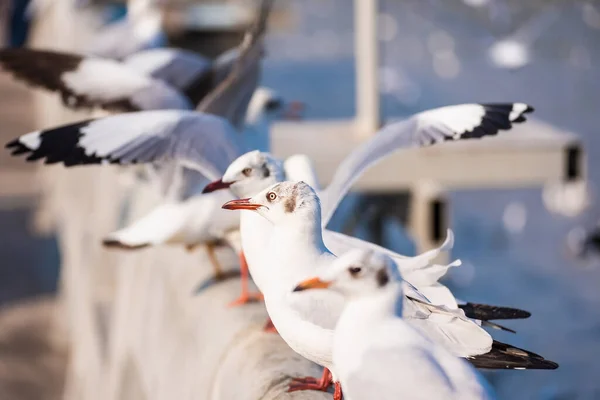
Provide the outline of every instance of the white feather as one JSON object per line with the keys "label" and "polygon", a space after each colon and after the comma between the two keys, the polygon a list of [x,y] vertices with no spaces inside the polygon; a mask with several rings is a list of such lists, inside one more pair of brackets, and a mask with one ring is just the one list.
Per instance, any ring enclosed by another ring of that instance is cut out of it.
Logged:
{"label": "white feather", "polygon": [[63,74],[62,79],[64,84],[77,94],[104,102],[127,99],[133,104],[144,110],[159,109],[191,109],[191,105],[185,96],[162,82],[138,73],[114,61],[97,58],[87,58],[82,60],[77,69]]}
{"label": "white feather", "polygon": [[35,150],[39,148],[41,141],[40,135],[41,131],[36,131],[23,135],[18,139],[20,143],[24,145],[31,150]]}

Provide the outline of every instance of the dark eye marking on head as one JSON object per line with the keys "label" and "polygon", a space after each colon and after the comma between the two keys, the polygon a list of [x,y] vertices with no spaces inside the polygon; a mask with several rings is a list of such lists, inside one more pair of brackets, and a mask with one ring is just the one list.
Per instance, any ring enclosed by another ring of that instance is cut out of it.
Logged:
{"label": "dark eye marking on head", "polygon": [[386,268],[381,268],[381,269],[377,271],[376,278],[378,286],[381,287],[385,286],[389,281],[389,277]]}
{"label": "dark eye marking on head", "polygon": [[263,177],[266,178],[268,178],[270,175],[270,171],[266,163],[262,166]]}
{"label": "dark eye marking on head", "polygon": [[291,196],[285,201],[284,206],[284,208],[286,213],[290,213],[294,211],[296,207],[296,198],[295,196]]}
{"label": "dark eye marking on head", "polygon": [[361,267],[357,267],[353,266],[348,269],[349,272],[352,277],[356,277],[357,275],[361,273],[362,269]]}

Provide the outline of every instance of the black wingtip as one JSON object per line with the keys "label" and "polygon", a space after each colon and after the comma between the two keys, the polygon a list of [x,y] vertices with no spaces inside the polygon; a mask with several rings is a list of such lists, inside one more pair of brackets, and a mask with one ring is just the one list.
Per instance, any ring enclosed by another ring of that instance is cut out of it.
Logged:
{"label": "black wingtip", "polygon": [[122,242],[116,239],[111,239],[107,238],[102,240],[102,245],[107,248],[110,248],[124,250],[137,250],[145,248],[149,246],[151,246],[150,245],[146,243],[138,245],[129,245]]}
{"label": "black wingtip", "polygon": [[5,144],[5,148],[8,149],[13,148],[11,147],[16,147],[20,144],[18,140],[19,139],[15,139]]}
{"label": "black wingtip", "polygon": [[514,346],[497,341],[493,341],[492,349],[488,353],[471,357],[467,359],[477,368],[484,369],[523,369],[552,370],[556,369],[560,366],[555,362],[548,360],[537,354]]}
{"label": "black wingtip", "polygon": [[5,148],[11,152],[9,153],[13,156],[18,156],[24,154],[30,153],[31,151],[32,150],[23,144],[17,139],[5,144]]}
{"label": "black wingtip", "polygon": [[531,313],[525,310],[509,307],[496,306],[469,302],[469,303],[458,305],[464,311],[466,316],[470,318],[487,321],[490,320],[499,320],[522,319],[530,318]]}
{"label": "black wingtip", "polygon": [[481,325],[485,327],[488,327],[493,329],[500,330],[516,334],[516,331],[512,329],[502,325],[488,321],[481,321]]}

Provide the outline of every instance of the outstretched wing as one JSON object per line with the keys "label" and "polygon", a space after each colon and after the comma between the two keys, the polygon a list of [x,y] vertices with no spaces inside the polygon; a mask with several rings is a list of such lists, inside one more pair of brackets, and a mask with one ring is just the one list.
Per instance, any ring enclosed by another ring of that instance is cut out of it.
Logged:
{"label": "outstretched wing", "polygon": [[223,117],[230,121],[239,130],[243,125],[247,107],[260,79],[260,63],[263,53],[263,39],[266,29],[266,23],[274,0],[263,0],[257,19],[245,36],[239,48],[239,54],[231,72],[225,80],[218,85],[216,89],[199,104],[198,110]]}
{"label": "outstretched wing", "polygon": [[415,115],[409,119],[386,126],[382,129],[371,139],[352,152],[338,167],[330,184],[321,194],[322,211],[322,222],[325,227],[333,214],[338,204],[353,184],[365,170],[397,150],[414,147],[423,147],[446,141],[453,141],[497,135],[498,131],[511,129],[513,123],[525,122],[525,114],[534,111],[531,107],[523,103],[508,103],[506,104],[467,104],[444,107],[426,111]]}
{"label": "outstretched wing", "polygon": [[243,153],[237,144],[235,132],[229,123],[221,118],[192,111],[168,110],[159,110],[120,114],[112,116],[75,123],[56,128],[29,133],[7,144],[7,148],[13,149],[12,155],[27,154],[27,161],[44,159],[47,164],[62,163],[67,166],[109,163],[123,164],[148,163],[159,164],[174,161],[183,166],[197,170],[212,181],[221,177],[230,163]]}
{"label": "outstretched wing", "polygon": [[161,109],[190,109],[191,105],[186,97],[168,85],[161,81],[137,72],[116,61],[105,59],[51,51],[27,49],[8,49],[0,51],[0,66],[17,78],[35,87],[43,88],[60,94],[65,105],[73,109],[98,107],[109,111],[120,112]]}
{"label": "outstretched wing", "polygon": [[184,93],[193,82],[201,77],[205,76],[212,69],[212,62],[207,58],[201,55],[187,50],[172,48],[159,48],[142,51],[134,54],[123,60],[123,64],[130,68],[143,74],[165,82],[172,87]]}

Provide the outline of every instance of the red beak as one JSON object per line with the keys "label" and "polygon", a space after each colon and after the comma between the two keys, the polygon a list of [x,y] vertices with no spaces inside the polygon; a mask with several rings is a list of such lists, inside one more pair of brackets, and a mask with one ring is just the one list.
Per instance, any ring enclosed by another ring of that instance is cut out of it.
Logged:
{"label": "red beak", "polygon": [[304,116],[304,112],[306,108],[305,103],[298,101],[292,101],[288,103],[286,110],[283,113],[282,119],[287,120],[302,120]]}
{"label": "red beak", "polygon": [[232,183],[225,183],[220,179],[210,183],[203,189],[202,193],[208,193],[213,192],[217,190],[226,189],[230,187]]}
{"label": "red beak", "polygon": [[262,206],[260,204],[250,203],[249,198],[243,198],[245,199],[232,200],[226,203],[222,206],[223,209],[232,210],[256,210]]}

